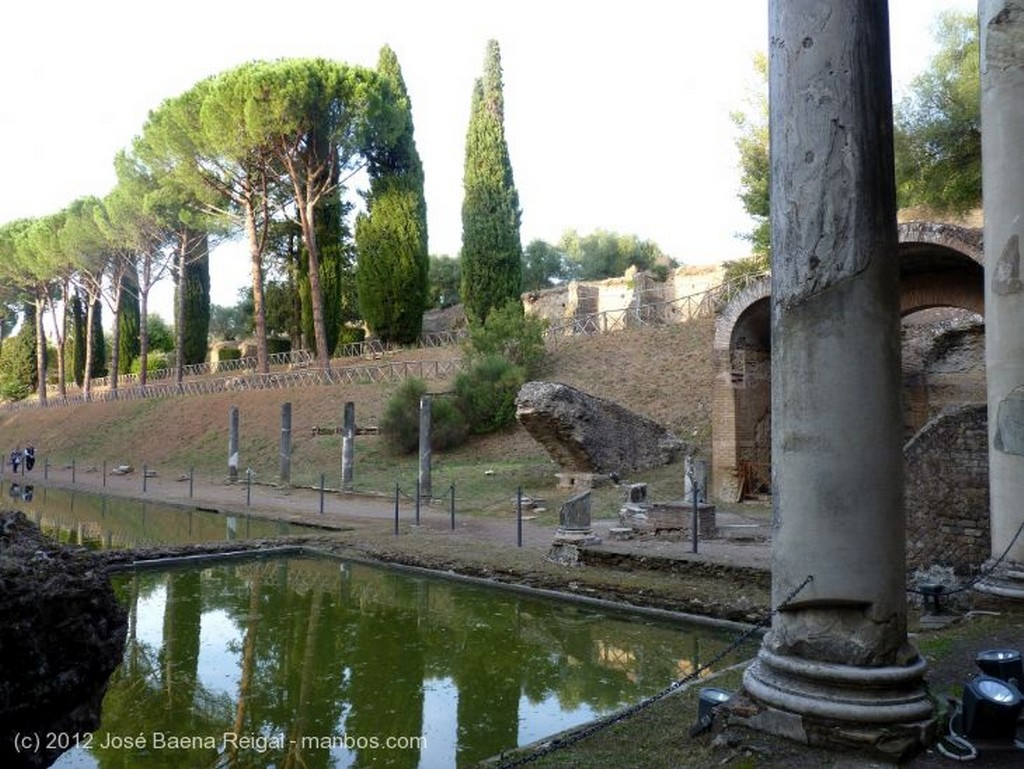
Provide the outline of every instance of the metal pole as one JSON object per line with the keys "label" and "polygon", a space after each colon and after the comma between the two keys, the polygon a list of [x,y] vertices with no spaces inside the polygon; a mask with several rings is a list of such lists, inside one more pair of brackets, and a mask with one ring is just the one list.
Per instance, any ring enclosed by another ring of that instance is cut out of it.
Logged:
{"label": "metal pole", "polygon": [[[107,482],[107,461],[105,460],[103,461],[102,476],[102,486],[106,488]],[[74,477],[73,480],[74,483]]]}
{"label": "metal pole", "polygon": [[396,482],[395,488],[394,507],[394,532],[395,536],[399,536],[399,495],[400,491],[399,486]]}
{"label": "metal pole", "polygon": [[520,485],[517,489],[517,499],[516,503],[517,511],[517,547],[521,548],[523,543],[522,530],[522,488]]}
{"label": "metal pole", "polygon": [[147,493],[147,477],[148,475],[147,470],[147,466],[144,462],[143,469],[143,493]]}
{"label": "metal pole", "polygon": [[691,460],[689,467],[689,473],[691,490],[693,503],[692,516],[692,553],[698,553],[698,499],[697,480],[695,468],[695,462]]}
{"label": "metal pole", "polygon": [[246,499],[246,505],[249,506],[251,502],[252,473],[251,468],[247,468],[246,475],[247,490]]}
{"label": "metal pole", "polygon": [[453,482],[450,486],[450,524],[451,530],[455,531],[455,485]]}
{"label": "metal pole", "polygon": [[193,496],[194,486],[194,467],[190,467],[189,478],[189,496],[190,500]]}
{"label": "metal pole", "polygon": [[[72,473],[72,484],[76,483],[76,462],[73,457],[71,465]],[[105,479],[105,472],[104,477]]]}
{"label": "metal pole", "polygon": [[322,515],[324,514],[324,503],[325,481],[325,474],[321,472],[320,479],[319,510],[319,514]]}
{"label": "metal pole", "polygon": [[50,461],[48,456],[44,463],[44,481],[48,480],[48,474],[50,466]]}

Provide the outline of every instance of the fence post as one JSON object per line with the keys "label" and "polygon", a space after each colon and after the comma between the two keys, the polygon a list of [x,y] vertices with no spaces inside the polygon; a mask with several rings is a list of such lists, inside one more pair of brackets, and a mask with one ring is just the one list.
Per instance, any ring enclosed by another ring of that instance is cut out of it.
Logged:
{"label": "fence post", "polygon": [[147,470],[147,466],[144,462],[142,470],[143,469],[142,489],[144,494],[147,492],[147,480],[148,474]]}
{"label": "fence post", "polygon": [[[107,461],[103,459],[102,474],[102,487],[106,488],[107,482]],[[73,474],[72,482],[74,482],[74,472]]]}
{"label": "fence post", "polygon": [[324,514],[324,503],[325,481],[325,474],[321,473],[320,477],[319,502],[319,514],[322,515]]}
{"label": "fence post", "polygon": [[417,479],[415,497],[415,525],[420,526],[420,517],[421,495],[420,481]]}
{"label": "fence post", "polygon": [[523,543],[522,530],[522,488],[520,485],[517,489],[516,503],[517,511],[517,547],[521,548]]}
{"label": "fence post", "polygon": [[455,486],[454,482],[450,486],[450,527],[453,532],[455,529]]}
{"label": "fence post", "polygon": [[251,468],[247,468],[246,473],[246,479],[247,485],[246,492],[246,505],[249,506],[251,502],[252,473]]}
{"label": "fence post", "polygon": [[[76,480],[76,461],[73,457],[71,465],[72,473],[72,484],[75,484]],[[104,472],[104,479],[106,477]]]}
{"label": "fence post", "polygon": [[394,509],[394,532],[395,536],[399,536],[399,498],[400,488],[398,483],[395,484]]}

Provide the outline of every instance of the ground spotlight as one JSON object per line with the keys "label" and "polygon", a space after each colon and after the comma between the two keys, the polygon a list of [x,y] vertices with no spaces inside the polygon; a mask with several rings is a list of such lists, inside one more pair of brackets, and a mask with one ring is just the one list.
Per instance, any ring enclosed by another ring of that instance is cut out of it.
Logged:
{"label": "ground spotlight", "polygon": [[704,687],[699,690],[698,709],[698,716],[696,724],[690,729],[690,737],[697,736],[711,727],[715,711],[717,707],[729,700],[732,696],[730,692],[710,687]]}
{"label": "ground spotlight", "polygon": [[1024,668],[1020,652],[1012,649],[993,649],[980,652],[976,658],[976,664],[985,675],[1011,683],[1018,687],[1024,679]]}
{"label": "ground spotlight", "polygon": [[1014,741],[1016,734],[1017,720],[1024,704],[1020,693],[1013,684],[987,675],[980,675],[965,684],[962,702],[962,732],[964,737],[970,739]]}

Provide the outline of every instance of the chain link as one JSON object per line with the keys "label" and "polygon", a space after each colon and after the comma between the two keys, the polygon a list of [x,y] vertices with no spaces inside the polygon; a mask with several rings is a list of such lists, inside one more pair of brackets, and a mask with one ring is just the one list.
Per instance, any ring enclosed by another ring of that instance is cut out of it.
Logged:
{"label": "chain link", "polygon": [[497,769],[513,769],[530,763],[544,756],[573,745],[582,740],[630,717],[660,701],[680,688],[700,677],[703,673],[716,665],[724,658],[746,643],[756,634],[770,625],[772,618],[781,611],[814,579],[813,575],[809,575],[785,597],[782,602],[710,660],[683,678],[674,682],[661,691],[635,704],[604,718],[585,725],[576,730],[542,745],[528,754],[499,764]]}

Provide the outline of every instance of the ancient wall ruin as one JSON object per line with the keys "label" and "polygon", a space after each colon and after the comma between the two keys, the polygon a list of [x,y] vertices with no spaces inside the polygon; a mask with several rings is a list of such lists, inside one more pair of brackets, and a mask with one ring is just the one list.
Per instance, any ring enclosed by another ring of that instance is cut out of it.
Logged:
{"label": "ancient wall ruin", "polygon": [[[524,307],[527,313],[545,319],[554,324],[599,313],[606,313],[608,324],[617,324],[629,310],[663,304],[704,292],[722,283],[724,273],[722,265],[680,267],[670,271],[666,280],[658,280],[651,273],[639,272],[632,268],[623,276],[600,281],[574,281],[542,291],[529,292],[523,295]],[[672,315],[674,322],[683,322],[690,317],[684,311]]]}
{"label": "ancient wall ruin", "polygon": [[907,521],[907,566],[912,569],[924,569],[934,565],[952,566],[957,573],[966,574],[976,570],[990,556],[989,488],[986,405],[982,403],[951,408],[930,421],[905,447],[905,498]]}

